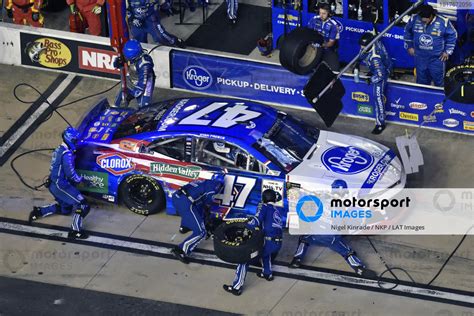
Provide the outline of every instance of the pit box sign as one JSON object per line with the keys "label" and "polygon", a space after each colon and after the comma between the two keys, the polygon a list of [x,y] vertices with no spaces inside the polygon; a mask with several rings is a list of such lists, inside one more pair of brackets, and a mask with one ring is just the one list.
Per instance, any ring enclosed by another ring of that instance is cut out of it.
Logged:
{"label": "pit box sign", "polygon": [[[171,82],[171,87],[202,93],[234,97],[264,102],[312,109],[303,95],[302,90],[310,77],[296,75],[278,65],[204,54],[172,50],[171,55],[171,67],[172,71]],[[402,123],[407,125],[418,126],[425,120],[424,127],[467,134],[474,135],[474,104],[462,104],[449,100],[440,108],[440,104],[445,97],[443,91],[435,89],[391,82],[387,87],[385,108],[387,121]],[[372,86],[367,84],[363,81],[356,83],[352,76],[342,76],[342,80],[346,93],[343,98],[343,114],[363,118],[374,118],[374,99],[372,95]],[[434,115],[429,114],[436,108]]]}
{"label": "pit box sign", "polygon": [[116,54],[110,46],[102,45],[43,35],[20,32],[21,47],[21,61],[22,65],[84,74],[102,77],[115,78],[119,78],[121,73],[113,67],[113,60]]}

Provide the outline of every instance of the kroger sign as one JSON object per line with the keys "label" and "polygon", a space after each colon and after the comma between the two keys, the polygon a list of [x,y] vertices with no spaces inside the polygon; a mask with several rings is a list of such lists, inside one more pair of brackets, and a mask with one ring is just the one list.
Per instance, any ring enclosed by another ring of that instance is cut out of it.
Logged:
{"label": "kroger sign", "polygon": [[212,77],[210,73],[204,68],[196,65],[192,65],[185,68],[183,72],[183,78],[186,84],[192,88],[200,90],[204,90],[210,87],[212,83]]}
{"label": "kroger sign", "polygon": [[332,171],[336,173],[345,174],[356,174],[362,172],[370,167],[374,162],[374,158],[370,154],[363,150],[352,146],[344,147],[339,146],[337,147],[333,147],[327,150],[323,153],[321,158],[322,162],[327,169]]}

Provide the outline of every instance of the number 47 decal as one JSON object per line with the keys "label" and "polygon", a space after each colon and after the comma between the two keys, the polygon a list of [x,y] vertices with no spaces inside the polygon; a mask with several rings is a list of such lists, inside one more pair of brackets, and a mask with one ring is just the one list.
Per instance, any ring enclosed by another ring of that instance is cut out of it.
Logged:
{"label": "number 47 decal", "polygon": [[215,195],[215,199],[221,201],[221,205],[224,206],[229,207],[244,208],[248,198],[250,194],[256,183],[256,179],[239,176],[231,175],[225,175],[225,184],[223,193]]}

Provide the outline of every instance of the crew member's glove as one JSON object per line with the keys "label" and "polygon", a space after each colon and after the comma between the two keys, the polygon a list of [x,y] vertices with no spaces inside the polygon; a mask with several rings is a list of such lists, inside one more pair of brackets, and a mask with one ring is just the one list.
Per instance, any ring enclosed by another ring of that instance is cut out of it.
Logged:
{"label": "crew member's glove", "polygon": [[315,48],[320,48],[321,46],[321,44],[317,43],[312,43],[311,45]]}
{"label": "crew member's glove", "polygon": [[132,24],[134,27],[141,28],[143,25],[142,21],[138,19],[134,18],[132,20]]}
{"label": "crew member's glove", "polygon": [[36,13],[32,13],[32,20],[35,22],[39,21],[40,16],[38,12],[34,12]]}
{"label": "crew member's glove", "polygon": [[10,9],[5,10],[7,11],[7,15],[9,18],[13,18],[13,11],[14,10]]}
{"label": "crew member's glove", "polygon": [[68,7],[70,7],[71,14],[77,14],[77,10],[75,5],[73,4],[72,4]]}
{"label": "crew member's glove", "polygon": [[101,14],[102,10],[101,6],[97,5],[93,7],[92,12],[92,13],[97,15]]}
{"label": "crew member's glove", "polygon": [[124,65],[124,60],[119,56],[118,56],[114,58],[113,63],[113,67],[117,69],[119,69],[123,67]]}

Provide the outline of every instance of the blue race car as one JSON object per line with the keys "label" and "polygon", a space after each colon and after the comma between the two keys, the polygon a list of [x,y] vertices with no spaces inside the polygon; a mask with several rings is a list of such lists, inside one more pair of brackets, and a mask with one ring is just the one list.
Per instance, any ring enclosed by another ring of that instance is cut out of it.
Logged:
{"label": "blue race car", "polygon": [[77,152],[76,166],[79,174],[88,179],[87,184],[79,187],[84,193],[115,203],[122,201],[132,212],[147,215],[166,209],[168,214],[176,214],[171,202],[172,193],[186,183],[200,179],[210,179],[213,173],[226,169],[225,186],[220,194],[215,196],[216,206],[211,212],[217,218],[225,219],[238,218],[254,214],[263,190],[270,188],[282,195],[282,200],[276,203],[287,213],[290,207],[288,189],[292,186],[308,190],[328,188],[337,180],[343,180],[349,188],[383,189],[404,187],[406,178],[401,162],[387,147],[363,138],[324,131],[311,127],[285,113],[255,102],[229,99],[209,98],[186,98],[165,101],[137,110],[125,108],[110,108],[106,100],[102,101],[87,114],[78,127],[81,137]]}

